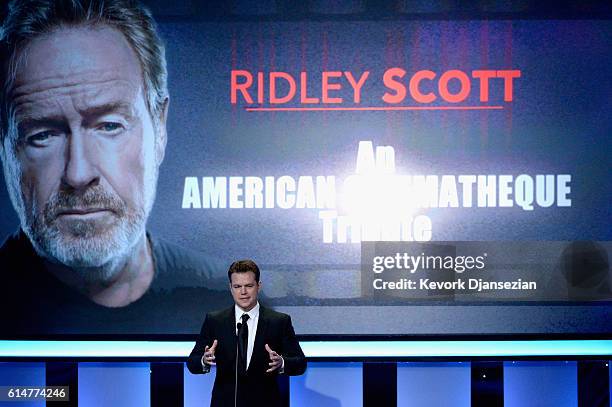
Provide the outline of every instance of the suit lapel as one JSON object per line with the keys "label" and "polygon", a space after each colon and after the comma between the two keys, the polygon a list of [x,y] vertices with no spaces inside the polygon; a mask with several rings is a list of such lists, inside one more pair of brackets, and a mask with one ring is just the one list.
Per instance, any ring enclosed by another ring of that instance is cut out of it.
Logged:
{"label": "suit lapel", "polygon": [[236,333],[236,326],[234,306],[225,312],[227,313],[223,319],[223,331],[222,335],[227,339],[227,343],[231,344],[227,351],[231,363],[234,363],[236,356],[236,346],[237,342]]}
{"label": "suit lapel", "polygon": [[[267,325],[268,321],[264,307],[260,305],[259,316],[256,333],[255,340],[252,357],[249,366],[249,371],[254,366],[258,366],[262,363],[267,359],[267,352],[264,347],[265,343]],[[260,360],[263,359],[263,362]]]}

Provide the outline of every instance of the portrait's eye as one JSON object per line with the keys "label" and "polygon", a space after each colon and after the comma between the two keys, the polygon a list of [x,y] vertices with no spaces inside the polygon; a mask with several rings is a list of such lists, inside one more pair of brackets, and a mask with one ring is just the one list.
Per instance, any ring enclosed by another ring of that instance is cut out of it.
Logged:
{"label": "portrait's eye", "polygon": [[50,144],[53,137],[58,135],[51,131],[42,131],[26,137],[26,143],[31,146],[38,147],[44,147]]}
{"label": "portrait's eye", "polygon": [[111,122],[104,122],[100,124],[99,124],[97,128],[100,131],[110,134],[116,134],[120,132],[124,127],[121,123]]}

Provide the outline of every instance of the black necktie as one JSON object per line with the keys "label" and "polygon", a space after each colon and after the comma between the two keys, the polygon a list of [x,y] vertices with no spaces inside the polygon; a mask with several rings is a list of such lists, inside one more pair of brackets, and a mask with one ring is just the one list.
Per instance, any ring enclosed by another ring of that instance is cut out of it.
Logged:
{"label": "black necktie", "polygon": [[248,329],[247,320],[249,319],[249,315],[245,313],[241,317],[242,322],[240,327],[238,331],[239,365],[240,373],[246,373],[247,367],[247,359],[248,337]]}

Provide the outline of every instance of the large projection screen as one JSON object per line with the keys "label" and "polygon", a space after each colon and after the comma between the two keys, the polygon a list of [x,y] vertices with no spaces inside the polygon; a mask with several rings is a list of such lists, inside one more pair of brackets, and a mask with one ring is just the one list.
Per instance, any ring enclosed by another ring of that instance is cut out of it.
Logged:
{"label": "large projection screen", "polygon": [[608,20],[356,20],[331,18],[293,21],[256,20],[200,21],[159,18],[157,27],[166,47],[169,97],[166,144],[153,207],[146,228],[159,271],[142,297],[124,306],[103,307],[47,270],[54,262],[36,255],[29,245],[26,236],[16,237],[21,224],[6,186],[16,174],[6,174],[0,189],[0,236],[20,243],[2,247],[3,310],[2,339],[111,335],[128,338],[198,333],[206,312],[232,305],[226,274],[232,260],[254,258],[262,270],[262,303],[291,315],[298,335],[347,336],[398,335],[441,336],[481,335],[606,336],[612,333],[612,279],[610,275],[612,224],[610,64],[612,26]]}

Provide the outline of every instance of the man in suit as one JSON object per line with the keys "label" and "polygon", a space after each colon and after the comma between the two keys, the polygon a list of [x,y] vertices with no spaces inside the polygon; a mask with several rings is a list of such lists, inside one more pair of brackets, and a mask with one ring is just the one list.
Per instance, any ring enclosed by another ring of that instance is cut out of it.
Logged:
{"label": "man in suit", "polygon": [[228,270],[228,277],[230,281],[230,290],[235,303],[231,308],[207,314],[199,336],[188,360],[188,369],[195,374],[209,373],[211,366],[217,365],[217,369],[211,402],[211,406],[280,406],[281,402],[277,379],[277,374],[298,375],[304,373],[306,366],[305,356],[296,338],[290,317],[260,305],[257,298],[261,288],[260,271],[257,265],[251,260],[241,260],[233,263]]}

